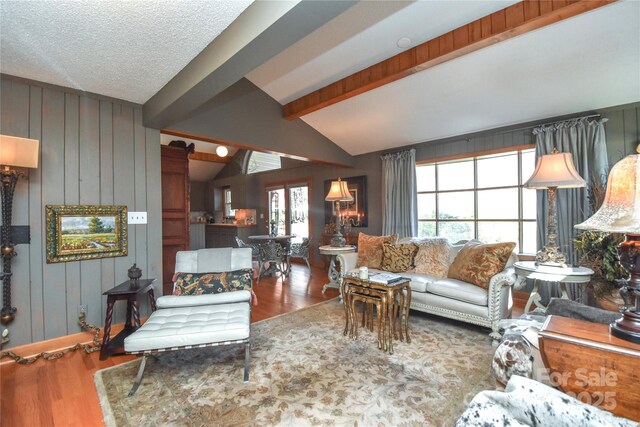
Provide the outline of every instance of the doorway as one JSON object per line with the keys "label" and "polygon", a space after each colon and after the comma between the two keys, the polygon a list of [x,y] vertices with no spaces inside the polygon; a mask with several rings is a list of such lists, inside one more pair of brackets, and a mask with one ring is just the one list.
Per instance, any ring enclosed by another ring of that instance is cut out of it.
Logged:
{"label": "doorway", "polygon": [[277,234],[295,235],[296,237],[292,239],[292,243],[300,243],[304,238],[310,238],[311,223],[309,213],[309,182],[294,182],[282,184],[267,185],[266,190],[268,217],[268,221],[270,225],[275,224]]}

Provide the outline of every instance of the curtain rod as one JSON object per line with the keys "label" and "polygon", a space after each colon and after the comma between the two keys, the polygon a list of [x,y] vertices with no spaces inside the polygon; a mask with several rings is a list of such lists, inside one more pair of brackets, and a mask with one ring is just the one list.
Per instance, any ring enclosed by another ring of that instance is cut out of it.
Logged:
{"label": "curtain rod", "polygon": [[599,117],[603,116],[600,114],[592,114],[588,115],[576,117],[572,117],[548,123],[541,123],[533,125],[513,129],[506,130],[503,132],[498,133],[500,134],[512,132],[523,130],[532,129],[539,126],[547,126],[552,125],[566,121],[571,120],[575,120],[587,118]]}

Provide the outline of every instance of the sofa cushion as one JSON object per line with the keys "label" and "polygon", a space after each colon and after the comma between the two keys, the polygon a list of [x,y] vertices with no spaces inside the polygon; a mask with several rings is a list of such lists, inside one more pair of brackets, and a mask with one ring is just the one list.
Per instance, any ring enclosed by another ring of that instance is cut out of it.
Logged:
{"label": "sofa cushion", "polygon": [[383,251],[382,244],[385,242],[395,244],[397,240],[397,234],[386,236],[370,236],[363,233],[359,233],[358,240],[358,260],[356,266],[357,267],[365,266],[371,268],[380,269],[382,265],[383,255]]}
{"label": "sofa cushion", "polygon": [[174,282],[173,295],[191,295],[214,294],[224,292],[240,290],[251,290],[253,273],[252,269],[242,269],[228,272],[204,273],[185,273],[179,272],[174,275]]}
{"label": "sofa cushion", "polygon": [[423,273],[442,278],[446,278],[449,266],[449,255],[451,246],[446,238],[430,238],[422,239],[418,245],[418,249],[414,259],[414,268],[411,272]]}
{"label": "sofa cushion", "polygon": [[511,242],[487,244],[482,244],[475,242],[468,242],[460,251],[448,270],[448,278],[461,280],[483,288],[488,289],[490,279],[505,268],[505,265],[515,247],[515,243]]}
{"label": "sofa cushion", "polygon": [[422,293],[427,292],[427,288],[429,284],[441,279],[438,277],[421,273],[417,273],[405,272],[401,276],[410,279],[410,287],[413,292],[420,292]]}
{"label": "sofa cushion", "polygon": [[418,246],[412,243],[404,244],[392,244],[385,241],[382,246],[383,248],[383,258],[381,268],[386,271],[395,272],[404,272],[413,268],[415,255],[418,249]]}
{"label": "sofa cushion", "polygon": [[462,281],[454,279],[440,279],[438,280],[427,284],[426,287],[427,292],[430,293],[472,304],[482,306],[488,306],[488,294],[486,290],[475,285]]}

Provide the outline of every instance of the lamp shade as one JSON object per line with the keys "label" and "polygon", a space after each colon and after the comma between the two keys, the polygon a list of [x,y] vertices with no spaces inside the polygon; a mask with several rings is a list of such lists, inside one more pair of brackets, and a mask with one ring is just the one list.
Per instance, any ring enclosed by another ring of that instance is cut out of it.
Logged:
{"label": "lamp shade", "polygon": [[524,185],[525,187],[535,189],[546,189],[551,187],[562,188],[567,188],[584,187],[586,183],[576,170],[573,163],[571,153],[558,153],[554,152],[553,154],[543,155],[539,158],[534,173]]}
{"label": "lamp shade", "polygon": [[5,135],[0,135],[0,165],[7,166],[34,168],[38,168],[39,148],[39,141],[37,140]]}
{"label": "lamp shade", "polygon": [[325,199],[327,201],[353,201],[353,197],[350,193],[348,189],[347,182],[339,180],[337,181],[332,181],[329,191]]}
{"label": "lamp shade", "polygon": [[578,229],[615,233],[627,233],[636,234],[640,233],[640,154],[628,156],[616,163],[609,174],[605,197],[602,205],[596,213],[584,222],[574,227]]}

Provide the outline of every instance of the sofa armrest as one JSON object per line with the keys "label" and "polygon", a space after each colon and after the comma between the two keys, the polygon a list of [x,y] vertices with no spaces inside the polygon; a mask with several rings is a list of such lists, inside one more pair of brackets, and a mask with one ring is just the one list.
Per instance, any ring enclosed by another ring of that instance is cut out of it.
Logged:
{"label": "sofa armrest", "polygon": [[250,302],[251,298],[251,292],[247,290],[239,290],[237,291],[227,292],[215,294],[193,295],[169,296],[163,296],[157,299],[156,303],[158,309],[169,308],[210,305],[225,304],[243,302]]}
{"label": "sofa armrest", "polygon": [[340,265],[340,271],[341,275],[346,272],[356,268],[358,256],[357,252],[353,252],[351,253],[337,254],[337,260]]}
{"label": "sofa armrest", "polygon": [[502,319],[510,317],[512,306],[511,291],[512,287],[516,282],[516,276],[514,267],[509,267],[491,278],[488,291],[488,312],[492,327],[493,332],[492,337],[496,338],[500,336],[498,332],[498,322]]}

